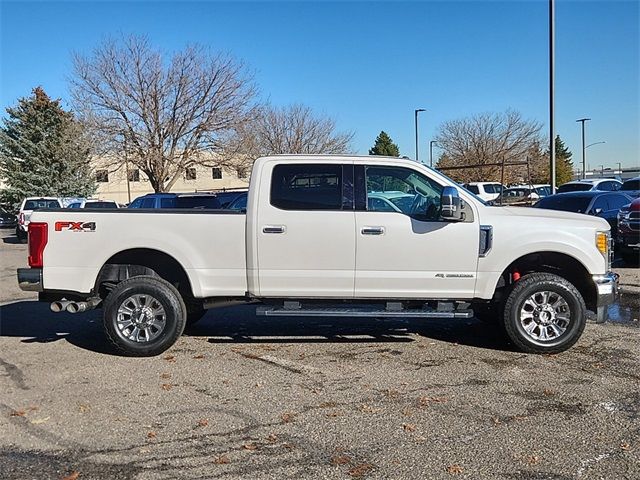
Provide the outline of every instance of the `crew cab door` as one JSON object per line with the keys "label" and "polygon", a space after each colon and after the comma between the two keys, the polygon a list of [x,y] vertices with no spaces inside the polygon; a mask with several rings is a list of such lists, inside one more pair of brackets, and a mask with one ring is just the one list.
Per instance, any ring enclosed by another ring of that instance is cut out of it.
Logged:
{"label": "crew cab door", "polygon": [[353,296],[354,288],[355,244],[355,215],[353,207],[353,163],[317,163],[288,161],[283,163],[273,162],[265,164],[261,174],[257,218],[253,234],[256,247],[255,257],[258,270],[257,275],[259,295],[268,297],[349,298]]}
{"label": "crew cab door", "polygon": [[476,279],[480,231],[478,220],[454,222],[446,221],[440,218],[440,196],[443,186],[422,171],[404,166],[385,166],[361,165],[355,164],[356,237],[355,297],[364,298],[473,298]]}

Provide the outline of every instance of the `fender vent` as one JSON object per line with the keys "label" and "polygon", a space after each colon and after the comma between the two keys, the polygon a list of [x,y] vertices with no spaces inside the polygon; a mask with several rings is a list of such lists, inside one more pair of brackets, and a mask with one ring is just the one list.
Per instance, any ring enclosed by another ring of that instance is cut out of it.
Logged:
{"label": "fender vent", "polygon": [[479,257],[486,257],[490,251],[492,247],[493,237],[493,227],[488,225],[480,225],[479,250]]}

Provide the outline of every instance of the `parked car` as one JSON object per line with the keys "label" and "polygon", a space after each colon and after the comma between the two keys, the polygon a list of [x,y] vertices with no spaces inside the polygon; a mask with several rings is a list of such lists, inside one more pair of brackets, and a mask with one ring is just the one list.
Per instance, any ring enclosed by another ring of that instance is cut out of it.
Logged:
{"label": "parked car", "polygon": [[640,177],[636,177],[631,179],[626,180],[622,185],[621,190],[627,194],[635,198],[640,197]]}
{"label": "parked car", "polygon": [[548,195],[544,185],[534,186],[518,186],[504,189],[501,195],[489,203],[491,205],[531,206],[540,198]]}
{"label": "parked car", "polygon": [[16,228],[17,224],[17,219],[16,215],[12,214],[1,208],[0,209],[0,228]]}
{"label": "parked car", "polygon": [[109,200],[91,199],[86,199],[81,201],[72,203],[67,206],[67,208],[89,208],[93,209],[97,208],[114,209],[121,208],[117,202]]}
{"label": "parked car", "polygon": [[248,198],[248,191],[243,192],[225,207],[230,210],[239,211],[246,211]]}
{"label": "parked car", "polygon": [[222,208],[220,203],[215,194],[211,193],[154,193],[139,197],[129,204],[128,208],[133,209],[177,209],[197,208],[204,209],[218,209]]}
{"label": "parked car", "polygon": [[234,202],[241,197],[247,195],[247,189],[232,189],[230,190],[218,191],[212,192],[216,197],[220,203],[222,208],[228,208]]}
{"label": "parked car", "polygon": [[16,228],[16,235],[19,241],[25,242],[27,239],[28,226],[30,222],[30,218],[33,212],[39,209],[62,208],[62,203],[60,199],[56,197],[28,197],[23,200],[20,207],[18,217],[18,222]]}
{"label": "parked car", "polygon": [[618,213],[618,225],[617,248],[625,262],[636,266],[640,261],[640,198],[637,198],[628,205],[623,206]]}
{"label": "parked car", "polygon": [[630,202],[633,198],[621,192],[586,191],[588,192],[571,192],[552,195],[539,200],[534,206],[538,208],[579,213],[596,216],[604,219],[610,224],[613,238],[615,238],[617,233],[618,213],[622,207]]}
{"label": "parked car", "polygon": [[[598,321],[604,321],[617,292],[617,276],[610,271],[610,226],[603,218],[531,208],[489,207],[450,179],[420,163],[398,158],[317,155],[260,157],[253,166],[247,212],[220,210],[185,215],[175,210],[122,211],[69,209],[58,213],[35,212],[30,227],[29,268],[17,270],[20,288],[39,292],[39,300],[51,302],[51,310],[74,312],[103,307],[103,322],[108,339],[124,354],[135,356],[158,355],[173,345],[188,324],[200,320],[206,309],[224,305],[262,302],[256,313],[266,316],[330,317],[393,318],[470,318],[481,312],[503,329],[516,347],[532,354],[564,351],[578,340],[586,326],[586,309],[595,311]],[[369,194],[379,195],[386,184],[413,198],[409,212],[380,212],[366,202]]]}
{"label": "parked car", "polygon": [[415,196],[399,191],[389,191],[387,192],[370,192],[367,197],[368,207],[371,210],[406,213],[410,212]]}
{"label": "parked car", "polygon": [[615,179],[583,179],[568,182],[557,188],[557,193],[562,193],[582,191],[616,191],[620,190],[623,183]]}
{"label": "parked car", "polygon": [[500,183],[494,182],[471,182],[463,185],[463,187],[476,195],[480,198],[485,201],[491,201],[496,199],[502,192],[504,188]]}

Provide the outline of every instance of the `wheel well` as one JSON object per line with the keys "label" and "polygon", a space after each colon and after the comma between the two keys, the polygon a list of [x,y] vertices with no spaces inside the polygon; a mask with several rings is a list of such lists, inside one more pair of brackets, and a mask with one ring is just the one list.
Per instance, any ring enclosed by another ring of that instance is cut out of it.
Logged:
{"label": "wheel well", "polygon": [[120,252],[109,258],[100,271],[96,281],[95,290],[103,299],[110,289],[118,283],[128,278],[141,275],[157,275],[175,286],[184,298],[193,298],[193,293],[189,279],[182,265],[173,257],[163,252],[153,249],[137,248]]}
{"label": "wheel well", "polygon": [[573,257],[562,253],[554,252],[537,252],[522,256],[510,264],[501,275],[495,294],[500,297],[503,293],[505,288],[517,281],[518,276],[523,276],[529,273],[551,273],[563,277],[574,285],[582,296],[588,309],[595,311],[597,298],[596,288],[591,275],[582,263]]}

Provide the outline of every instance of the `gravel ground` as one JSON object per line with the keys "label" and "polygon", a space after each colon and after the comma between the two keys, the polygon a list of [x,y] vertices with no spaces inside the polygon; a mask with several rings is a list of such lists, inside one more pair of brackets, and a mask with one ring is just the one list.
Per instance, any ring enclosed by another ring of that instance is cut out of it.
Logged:
{"label": "gravel ground", "polygon": [[34,303],[34,295],[17,290],[15,268],[25,263],[26,247],[15,243],[9,232],[2,232],[0,281],[0,479],[131,479],[220,478],[229,479],[342,478],[446,479],[450,478],[551,479],[636,479],[640,477],[640,352],[638,318],[640,295],[640,270],[620,267],[624,292],[621,303],[610,310],[616,321],[602,325],[589,324],[580,342],[565,354],[529,356],[517,352],[477,320],[446,321],[327,319],[266,319],[255,316],[251,307],[216,310],[191,330],[164,356],[137,360],[115,356],[104,341],[98,311],[75,315],[50,313],[47,305]]}

